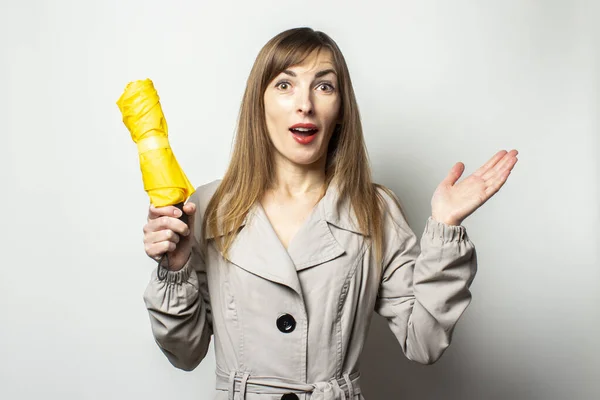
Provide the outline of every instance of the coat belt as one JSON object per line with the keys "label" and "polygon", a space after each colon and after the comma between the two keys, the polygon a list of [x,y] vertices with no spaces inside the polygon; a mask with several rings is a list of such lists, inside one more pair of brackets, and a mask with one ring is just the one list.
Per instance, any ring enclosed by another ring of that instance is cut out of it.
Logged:
{"label": "coat belt", "polygon": [[313,383],[304,383],[281,377],[251,375],[246,372],[241,372],[233,371],[228,374],[217,369],[216,382],[216,390],[228,391],[228,399],[233,400],[235,391],[240,393],[239,400],[245,400],[245,393],[270,394],[277,394],[294,393],[298,394],[307,393],[311,393],[310,400],[354,400],[354,396],[361,393],[359,384],[360,372],[350,375],[346,373],[340,378],[334,378],[328,381],[317,382]]}

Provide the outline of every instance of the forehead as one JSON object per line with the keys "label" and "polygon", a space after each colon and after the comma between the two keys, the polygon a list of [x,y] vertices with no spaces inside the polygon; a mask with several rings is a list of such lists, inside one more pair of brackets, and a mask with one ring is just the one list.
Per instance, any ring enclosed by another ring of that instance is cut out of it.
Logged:
{"label": "forehead", "polygon": [[303,60],[300,63],[287,67],[286,70],[291,70],[298,73],[303,73],[315,72],[327,68],[327,69],[331,68],[335,70],[333,58],[331,51],[327,49],[318,49],[320,50],[315,50],[311,53]]}

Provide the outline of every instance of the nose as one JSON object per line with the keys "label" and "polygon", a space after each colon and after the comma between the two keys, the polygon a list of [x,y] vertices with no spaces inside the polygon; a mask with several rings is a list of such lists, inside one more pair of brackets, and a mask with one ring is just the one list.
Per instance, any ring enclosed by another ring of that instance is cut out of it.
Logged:
{"label": "nose", "polygon": [[305,89],[303,90],[298,90],[297,100],[297,112],[303,115],[310,115],[314,113],[314,106],[312,97],[312,93],[310,89]]}

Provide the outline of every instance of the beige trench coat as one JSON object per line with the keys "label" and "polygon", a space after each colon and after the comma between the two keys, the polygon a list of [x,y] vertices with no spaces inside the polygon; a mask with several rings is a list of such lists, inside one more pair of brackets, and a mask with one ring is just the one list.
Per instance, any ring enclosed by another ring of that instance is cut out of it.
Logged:
{"label": "beige trench coat", "polygon": [[428,218],[420,244],[392,199],[384,194],[388,207],[384,223],[384,265],[375,265],[375,252],[358,231],[355,218],[347,201],[340,201],[336,187],[332,184],[285,250],[259,203],[251,209],[237,238],[230,250],[230,262],[224,261],[210,237],[206,248],[200,248],[201,218],[219,180],[199,187],[189,200],[197,205],[194,235],[196,242],[189,260],[180,271],[170,272],[163,281],[158,280],[155,270],[143,296],[156,342],[173,366],[185,370],[193,370],[204,358],[213,334],[216,360],[216,399],[277,400],[364,400],[360,387],[358,362],[374,311],[386,318],[404,353],[411,360],[427,364],[435,362],[449,345],[455,325],[472,299],[469,288],[477,269],[476,251],[463,226],[449,226]]}

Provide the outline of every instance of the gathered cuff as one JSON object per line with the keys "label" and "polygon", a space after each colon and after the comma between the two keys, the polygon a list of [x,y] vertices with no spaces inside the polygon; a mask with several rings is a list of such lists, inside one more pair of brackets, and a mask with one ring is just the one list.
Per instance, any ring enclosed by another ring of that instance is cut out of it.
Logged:
{"label": "gathered cuff", "polygon": [[[184,265],[180,270],[174,271],[168,271],[166,276],[163,282],[170,284],[181,284],[187,282],[193,270],[191,263],[191,254],[190,256]],[[154,273],[155,279],[159,280],[158,279],[156,273],[156,269],[159,267],[156,267]]]}
{"label": "gathered cuff", "polygon": [[465,227],[461,225],[457,226],[453,225],[448,225],[441,222],[437,221],[430,216],[427,221],[424,230],[423,237],[433,241],[437,241],[442,243],[453,242],[458,242],[466,240],[469,240]]}

